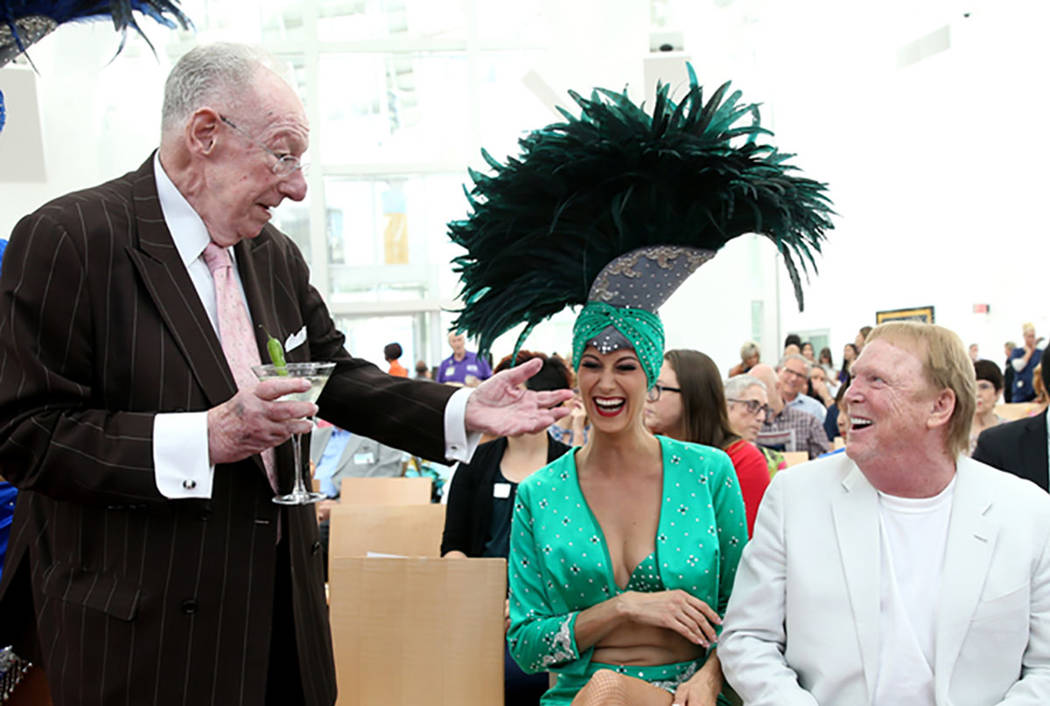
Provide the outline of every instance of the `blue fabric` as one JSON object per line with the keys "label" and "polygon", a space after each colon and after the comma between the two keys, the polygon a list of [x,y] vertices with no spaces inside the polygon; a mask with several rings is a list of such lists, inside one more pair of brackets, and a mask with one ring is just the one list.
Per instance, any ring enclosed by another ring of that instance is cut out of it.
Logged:
{"label": "blue fabric", "polygon": [[454,356],[450,356],[442,361],[439,368],[436,381],[440,383],[465,383],[468,375],[484,380],[492,376],[491,368],[486,360],[478,356],[475,352],[466,351],[463,361],[456,361]]}
{"label": "blue fabric", "polygon": [[2,576],[3,567],[14,510],[17,494],[17,489],[9,483],[4,482],[0,482],[0,576]]}
{"label": "blue fabric", "polygon": [[[1025,367],[1020,371],[1015,373],[1011,391],[1004,391],[1004,398],[1008,393],[1010,398],[1006,401],[1015,403],[1031,401],[1035,398],[1035,391],[1033,385],[1033,379],[1034,369],[1039,365],[1044,349],[1036,348]],[[1008,360],[1008,364],[1012,367],[1012,361],[1024,357],[1025,353],[1024,348],[1015,348]]]}
{"label": "blue fabric", "polygon": [[320,482],[320,491],[330,498],[338,497],[339,492],[332,479],[334,473],[351,437],[351,432],[333,426],[332,433],[315,468],[315,476]]}

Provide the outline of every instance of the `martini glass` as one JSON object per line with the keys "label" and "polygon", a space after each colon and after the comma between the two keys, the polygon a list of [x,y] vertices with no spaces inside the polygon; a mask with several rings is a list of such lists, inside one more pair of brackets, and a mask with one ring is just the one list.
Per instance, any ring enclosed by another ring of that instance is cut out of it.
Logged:
{"label": "martini glass", "polygon": [[[305,392],[291,393],[279,399],[287,401],[297,401],[316,402],[336,364],[332,362],[305,362],[303,363],[289,363],[283,366],[269,364],[252,366],[252,370],[260,381],[264,381],[277,378],[300,378],[308,380],[312,385]],[[295,479],[293,491],[289,494],[274,497],[272,502],[283,505],[306,505],[320,501],[326,497],[323,493],[307,491],[303,480],[304,476],[301,454],[301,434],[292,434],[293,444]]]}

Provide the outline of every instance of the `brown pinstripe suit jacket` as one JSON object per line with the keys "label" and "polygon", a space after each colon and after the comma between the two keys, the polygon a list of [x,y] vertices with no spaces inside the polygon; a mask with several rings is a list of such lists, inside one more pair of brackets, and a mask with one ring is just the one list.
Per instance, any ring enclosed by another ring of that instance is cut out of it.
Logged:
{"label": "brown pinstripe suit jacket", "polygon": [[[106,184],[59,198],[21,220],[11,236],[0,279],[0,474],[21,488],[0,593],[0,644],[12,643],[44,664],[56,704],[169,704],[262,705],[266,680],[275,564],[276,511],[259,456],[216,468],[212,499],[170,501],[155,487],[151,438],[155,413],[204,410],[231,398],[236,387],[216,337],[163,220],[156,193],[152,157],[137,170]],[[451,388],[392,377],[348,355],[319,294],[308,283],[308,269],[296,246],[269,225],[257,238],[236,245],[238,266],[253,319],[280,338],[307,326],[308,343],[288,353],[289,360],[341,360],[319,403],[321,415],[342,427],[427,457],[443,457],[443,410]],[[314,510],[292,507],[287,524],[293,576],[293,609],[307,705],[328,705],[335,699],[335,680]],[[291,446],[276,449],[281,490],[292,484]],[[264,336],[259,328],[260,354],[266,359]]]}

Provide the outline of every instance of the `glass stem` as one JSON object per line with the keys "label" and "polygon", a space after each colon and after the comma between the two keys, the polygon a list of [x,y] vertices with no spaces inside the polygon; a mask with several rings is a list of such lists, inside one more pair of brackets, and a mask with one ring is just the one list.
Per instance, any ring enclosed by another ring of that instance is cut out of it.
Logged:
{"label": "glass stem", "polygon": [[297,433],[292,435],[295,479],[293,491],[293,495],[301,498],[305,496],[306,492],[303,478],[301,458],[301,435]]}

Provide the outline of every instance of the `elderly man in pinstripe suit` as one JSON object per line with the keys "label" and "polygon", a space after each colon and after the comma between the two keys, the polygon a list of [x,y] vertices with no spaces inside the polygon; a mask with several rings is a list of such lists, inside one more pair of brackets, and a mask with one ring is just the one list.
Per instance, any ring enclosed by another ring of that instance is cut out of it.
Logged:
{"label": "elderly man in pinstripe suit", "polygon": [[[564,412],[551,410],[565,395],[526,393],[517,385],[536,370],[523,367],[471,391],[391,377],[347,353],[318,292],[309,285],[307,265],[292,242],[268,223],[272,209],[286,198],[301,200],[307,190],[298,160],[308,146],[308,126],[300,100],[259,54],[235,44],[199,47],[180,60],[166,84],[160,149],[135,171],[100,186],[60,197],[21,220],[10,238],[0,289],[0,474],[21,489],[0,594],[0,639],[44,666],[56,704],[283,704],[332,705],[336,692],[314,508],[276,506],[264,464],[272,467],[282,493],[292,485],[290,433],[310,430],[304,417],[316,412],[344,428],[429,458],[468,458],[479,431],[500,435],[544,428]],[[335,360],[339,364],[317,405],[277,400],[307,384],[293,379],[238,386],[221,344],[215,288],[201,255],[210,242],[233,253],[234,277],[263,352],[266,330],[289,343],[288,361]],[[260,454],[275,447],[274,463],[264,463]]]}

